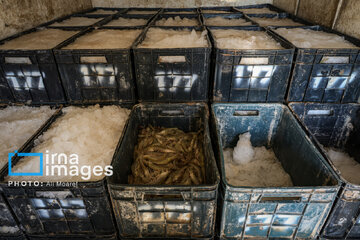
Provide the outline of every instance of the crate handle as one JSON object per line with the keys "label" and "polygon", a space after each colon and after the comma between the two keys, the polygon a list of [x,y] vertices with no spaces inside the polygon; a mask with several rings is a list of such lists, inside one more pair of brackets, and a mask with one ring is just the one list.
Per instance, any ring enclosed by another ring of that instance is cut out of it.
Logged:
{"label": "crate handle", "polygon": [[260,202],[301,202],[302,198],[301,196],[291,196],[285,197],[287,196],[281,196],[277,197],[272,196],[266,197],[266,196],[261,198]]}
{"label": "crate handle", "polygon": [[333,110],[319,110],[315,109],[313,110],[309,110],[307,111],[307,115],[316,116],[332,116],[334,114]]}
{"label": "crate handle", "polygon": [[257,110],[236,110],[235,112],[234,110],[233,116],[257,116],[259,115],[259,111]]}
{"label": "crate handle", "polygon": [[165,116],[182,116],[184,115],[184,111],[182,110],[162,110],[160,113],[160,115]]}
{"label": "crate handle", "polygon": [[159,56],[158,61],[160,63],[175,63],[186,62],[186,60],[185,56]]}
{"label": "crate handle", "polygon": [[266,57],[242,57],[240,61],[240,64],[269,64],[269,59]]}
{"label": "crate handle", "polygon": [[28,57],[5,57],[5,63],[14,64],[32,64],[31,59]]}
{"label": "crate handle", "polygon": [[345,56],[323,56],[320,62],[321,63],[336,64],[345,63],[349,63],[349,57],[347,56],[343,57]]}
{"label": "crate handle", "polygon": [[105,56],[83,56],[81,57],[80,58],[80,62],[83,63],[107,63],[107,60]]}

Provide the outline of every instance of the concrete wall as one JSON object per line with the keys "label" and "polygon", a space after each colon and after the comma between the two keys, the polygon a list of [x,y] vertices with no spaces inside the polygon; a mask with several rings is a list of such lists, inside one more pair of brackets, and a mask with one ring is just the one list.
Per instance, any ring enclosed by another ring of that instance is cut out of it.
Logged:
{"label": "concrete wall", "polygon": [[332,28],[349,35],[355,37],[360,38],[360,0],[273,0],[274,5],[287,11],[293,13],[300,17],[315,23],[323,25]]}
{"label": "concrete wall", "polygon": [[92,7],[91,0],[0,0],[0,39],[7,37],[16,33],[36,26],[47,21],[69,14],[79,11],[87,9]]}
{"label": "concrete wall", "polygon": [[192,7],[211,6],[237,6],[254,4],[269,3],[273,3],[273,0],[92,0],[93,7],[158,7],[181,8]]}

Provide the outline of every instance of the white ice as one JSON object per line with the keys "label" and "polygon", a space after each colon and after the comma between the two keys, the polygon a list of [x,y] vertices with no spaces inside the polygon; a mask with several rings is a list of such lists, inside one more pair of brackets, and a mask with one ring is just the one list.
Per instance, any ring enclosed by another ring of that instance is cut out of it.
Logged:
{"label": "white ice", "polygon": [[265,187],[288,187],[293,186],[290,176],[283,168],[280,162],[276,157],[274,153],[271,149],[266,149],[264,146],[260,147],[252,147],[250,140],[251,135],[247,133],[239,136],[239,140],[236,147],[234,149],[228,148],[223,150],[223,153],[225,165],[225,173],[226,179],[231,185],[238,186]]}
{"label": "white ice", "polygon": [[19,106],[10,106],[0,111],[0,169],[5,166],[8,160],[8,153],[13,152],[21,147],[50,117],[54,112],[50,107],[46,106],[37,107]]}
{"label": "white ice", "polygon": [[124,18],[120,17],[117,19],[113,20],[106,24],[104,25],[107,26],[142,26],[146,25],[148,20],[146,19],[138,18],[140,19],[134,18]]}
{"label": "white ice", "polygon": [[211,30],[216,42],[217,48],[224,49],[282,49],[283,47],[277,41],[272,38],[264,31],[239,30],[227,29],[223,29],[219,30]]}
{"label": "white ice", "polygon": [[36,49],[51,49],[55,47],[59,44],[79,32],[77,31],[68,31],[57,29],[43,29],[23,35],[12,40],[7,41],[2,45],[0,45],[0,49],[21,49],[25,50]]}
{"label": "white ice", "polygon": [[219,16],[215,17],[206,18],[205,23],[205,25],[210,26],[246,26],[251,25],[253,24],[249,21],[244,20],[246,19],[240,18],[226,18]]}
{"label": "white ice", "polygon": [[339,149],[333,148],[326,148],[326,151],[330,159],[335,166],[341,173],[342,177],[343,177],[348,181],[354,184],[356,184],[360,185],[360,163],[355,160],[354,158],[350,157],[348,153],[344,152]]}
{"label": "white ice", "polygon": [[93,24],[103,19],[104,18],[99,18],[81,17],[72,17],[68,19],[66,19],[60,22],[56,22],[50,25],[51,26],[58,26],[56,27],[63,26],[88,26]]}
{"label": "white ice", "polygon": [[146,36],[143,42],[139,44],[139,48],[183,48],[204,47],[208,47],[208,43],[206,39],[207,31],[183,30],[162,29],[156,28],[150,28],[146,35]]}
{"label": "white ice", "polygon": [[187,17],[182,18],[179,16],[177,16],[173,18],[172,17],[168,18],[163,18],[157,21],[155,25],[160,26],[196,26],[200,24],[196,18],[185,18]]}
{"label": "white ice", "polygon": [[74,42],[62,48],[65,49],[115,49],[130,48],[136,39],[140,34],[142,30],[124,30],[102,29],[98,29],[84,35],[78,38]]}
{"label": "white ice", "polygon": [[252,20],[256,22],[261,26],[303,26],[303,24],[296,22],[289,18],[274,18],[256,17],[251,17],[251,21]]}
{"label": "white ice", "polygon": [[[85,108],[75,107],[71,106],[63,109],[64,115],[57,119],[46,132],[41,135],[36,141],[36,145],[31,152],[45,153],[47,149],[51,153],[63,153],[67,155],[76,154],[79,156],[79,167],[86,165],[93,166],[98,165],[104,167],[111,164],[112,158],[130,111],[130,110],[114,106],[107,106],[101,107],[97,105]],[[24,157],[14,167],[13,172],[39,172],[39,162],[38,158],[28,157]],[[80,181],[85,181],[79,176],[52,176],[30,177],[22,177],[17,176],[13,177],[7,177],[7,179],[18,180],[61,181],[67,182]],[[97,176],[92,175],[91,181],[101,180],[105,175]],[[44,159],[44,170],[46,161]]]}
{"label": "white ice", "polygon": [[297,47],[302,48],[358,48],[351,43],[347,41],[343,37],[336,34],[320,31],[316,31],[311,29],[295,28],[279,28],[274,31],[292,43]]}

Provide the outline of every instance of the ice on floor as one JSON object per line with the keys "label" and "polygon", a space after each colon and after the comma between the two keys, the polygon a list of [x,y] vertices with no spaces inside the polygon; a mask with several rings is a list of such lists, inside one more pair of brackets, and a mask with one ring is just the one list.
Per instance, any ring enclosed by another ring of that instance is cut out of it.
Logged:
{"label": "ice on floor", "polygon": [[5,42],[4,44],[0,45],[0,49],[19,49],[23,50],[40,49],[38,50],[45,49],[51,49],[55,47],[59,44],[79,32],[77,31],[69,31],[57,29],[44,29],[40,30],[26,34],[11,40]]}
{"label": "ice on floor", "polygon": [[206,39],[207,31],[203,31],[187,30],[174,30],[170,29],[150,28],[147,33],[145,38],[143,42],[139,44],[138,48],[185,48],[204,47],[208,47],[208,43]]}
{"label": "ice on floor", "polygon": [[248,26],[253,24],[249,21],[246,21],[246,19],[240,18],[226,18],[219,16],[217,17],[206,18],[205,23],[205,25],[210,26]]}
{"label": "ice on floor", "polygon": [[302,48],[358,48],[351,43],[347,41],[343,37],[336,34],[320,31],[316,31],[311,29],[295,28],[279,28],[274,31],[292,43],[297,47]]}
{"label": "ice on floor", "polygon": [[72,43],[62,48],[63,49],[117,49],[130,48],[131,46],[143,30],[124,30],[102,29],[98,29],[84,35],[78,38]]}
{"label": "ice on floor", "polygon": [[116,10],[111,10],[101,9],[97,9],[97,10],[87,13],[89,15],[94,15],[99,14],[97,15],[111,14],[115,14],[119,12]]}
{"label": "ice on floor", "polygon": [[194,11],[165,11],[164,14],[196,14],[196,12]]}
{"label": "ice on floor", "polygon": [[348,153],[344,152],[339,149],[333,148],[327,148],[325,149],[330,159],[337,169],[341,172],[341,176],[348,181],[354,184],[356,184],[360,185],[360,163],[355,160],[354,158],[350,157]]}
{"label": "ice on floor", "polygon": [[219,29],[217,30],[211,30],[212,35],[213,34],[217,48],[226,49],[282,49],[283,47],[277,41],[272,38],[264,31],[239,30],[229,29]]}
{"label": "ice on floor", "polygon": [[225,165],[225,176],[229,184],[236,186],[266,187],[288,187],[293,186],[293,184],[289,174],[285,172],[280,162],[276,157],[274,153],[271,149],[266,149],[264,146],[260,147],[252,147],[250,140],[250,134],[243,134],[239,136],[239,141],[237,145],[234,149],[228,148],[223,150],[224,161]]}
{"label": "ice on floor", "polygon": [[160,26],[198,26],[199,24],[198,20],[195,18],[182,18],[179,16],[177,16],[173,18],[171,17],[167,18],[163,18],[157,21],[156,21],[155,25]]}
{"label": "ice on floor", "polygon": [[217,14],[231,13],[231,11],[219,10],[203,9],[205,10],[201,10],[202,13]]}
{"label": "ice on floor", "polygon": [[51,116],[55,112],[50,107],[46,106],[37,107],[19,106],[9,106],[4,109],[0,110],[0,169],[5,166],[8,160],[8,153],[13,152],[21,147]]}
{"label": "ice on floor", "polygon": [[[48,150],[49,154],[56,153],[63,153],[67,155],[76,154],[79,156],[79,167],[86,166],[100,166],[104,167],[111,164],[112,158],[127,119],[129,114],[130,110],[114,106],[107,106],[101,107],[98,105],[85,108],[71,106],[63,109],[64,114],[53,123],[48,130],[39,137],[35,142],[35,146],[31,152],[44,153]],[[39,162],[38,158],[28,157],[24,157],[13,167],[13,172],[39,172]],[[17,181],[24,180],[55,181],[71,182],[76,181],[85,181],[79,176],[62,176],[61,176],[21,177],[17,176],[13,177],[7,177],[7,181],[12,179]],[[102,179],[105,175],[96,176],[92,173],[90,181],[96,181]],[[46,169],[46,161],[44,158],[44,169]],[[73,165],[67,164],[68,168]]]}
{"label": "ice on floor", "polygon": [[56,22],[50,25],[51,26],[61,27],[62,26],[72,26],[74,27],[79,26],[88,26],[92,25],[97,22],[103,19],[104,18],[99,18],[81,17],[71,17],[71,18],[64,20],[60,22]]}
{"label": "ice on floor", "polygon": [[107,26],[142,26],[146,25],[148,21],[147,19],[137,18],[124,18],[120,17],[117,19],[113,20],[106,24],[104,25]]}
{"label": "ice on floor", "polygon": [[131,10],[126,13],[127,14],[155,14],[159,11],[151,10],[142,10],[144,11],[140,10]]}
{"label": "ice on floor", "polygon": [[270,9],[265,7],[263,8],[245,8],[237,9],[239,10],[246,14],[277,14],[278,12],[270,10]]}
{"label": "ice on floor", "polygon": [[303,24],[296,22],[289,18],[273,18],[257,17],[253,17],[250,19],[256,22],[261,26],[303,26]]}

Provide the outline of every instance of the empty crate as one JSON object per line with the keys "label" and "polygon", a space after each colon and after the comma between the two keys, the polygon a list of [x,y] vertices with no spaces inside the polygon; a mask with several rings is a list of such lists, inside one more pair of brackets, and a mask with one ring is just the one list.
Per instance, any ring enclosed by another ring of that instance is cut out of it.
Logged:
{"label": "empty crate", "polygon": [[[342,37],[354,46],[350,47],[342,47],[337,45],[336,47],[300,47],[295,44],[296,50],[296,55],[295,64],[292,75],[287,100],[290,102],[310,102],[333,103],[351,103],[358,102],[360,94],[359,88],[360,86],[360,58],[358,54],[360,44],[359,40],[353,38],[325,28],[320,26],[308,26],[306,27],[295,27],[292,29],[307,29],[329,33]],[[278,33],[282,29],[288,28],[271,28]],[[331,39],[323,40],[324,43],[328,43]],[[310,35],[308,37],[314,37]],[[291,40],[285,37],[291,42]]]}
{"label": "empty crate", "polygon": [[[321,144],[325,147],[333,147],[348,153],[352,157],[359,162],[360,154],[359,148],[360,144],[359,132],[360,130],[360,104],[332,104],[310,103],[290,103],[291,110],[295,113],[298,118],[310,131],[317,140]],[[339,173],[344,185],[322,232],[322,237],[326,239],[360,239],[360,185],[349,181]],[[336,168],[329,157],[331,163],[336,170]]]}
{"label": "empty crate", "polygon": [[[215,48],[214,69],[215,69],[212,101],[217,102],[281,102],[285,101],[285,96],[289,80],[293,57],[295,51],[291,44],[281,39],[276,35],[260,27],[209,27],[210,32]],[[236,48],[219,46],[213,32],[218,30],[229,31],[239,30],[248,31],[251,37],[251,32],[264,32],[272,41],[276,41],[277,45],[272,48],[259,46],[255,49],[250,48],[246,49],[246,42],[239,43]]]}
{"label": "empty crate", "polygon": [[[240,239],[254,238],[259,239],[316,239],[332,207],[341,184],[335,173],[326,161],[287,107],[280,104],[225,104],[217,103],[212,105],[212,122],[214,151],[220,167],[222,182],[219,200],[222,207],[220,215],[220,239],[227,239],[235,238]],[[294,187],[267,187],[233,186],[227,181],[224,163],[223,149],[235,146],[238,140],[238,135],[246,132],[250,132],[252,146],[264,146],[272,149],[284,169],[290,176]]]}
{"label": "empty crate", "polygon": [[[208,111],[205,104],[139,104],[134,107],[130,116],[129,124],[122,144],[116,155],[114,166],[114,175],[108,179],[108,187],[121,239],[130,238],[214,238],[214,232],[217,197],[217,186],[219,182],[219,176],[212,150],[208,124]],[[131,167],[134,160],[133,156],[138,137],[139,127],[147,127],[149,124],[155,127],[178,128],[186,132],[203,130],[203,146],[205,157],[205,184],[188,186],[180,185],[136,185],[128,183],[128,175],[132,172]]]}
{"label": "empty crate", "polygon": [[[197,47],[190,47],[186,48],[179,45],[169,49],[169,43],[164,44],[162,48],[154,47],[141,47],[144,40],[152,29],[160,29],[172,31],[188,31],[187,34],[194,29],[199,33],[205,30],[201,28],[165,27],[151,27],[145,31],[134,48],[134,57],[137,86],[139,101],[164,101],[173,102],[196,101],[208,101],[209,76],[211,44],[206,34],[204,37],[205,44]],[[187,40],[182,44],[191,44],[193,40]]]}
{"label": "empty crate", "polygon": [[[68,102],[72,103],[127,102],[135,102],[135,86],[132,67],[131,51],[131,47],[133,43],[142,32],[142,28],[131,28],[125,29],[122,27],[114,27],[110,29],[106,28],[88,29],[75,38],[72,38],[65,42],[54,51],[60,74],[66,94]],[[120,41],[120,36],[125,34],[128,38],[124,38],[124,42]],[[93,39],[86,39],[88,37]]]}
{"label": "empty crate", "polygon": [[[0,74],[1,92],[6,92],[1,98],[7,100],[18,102],[47,103],[61,103],[65,102],[65,97],[64,92],[53,53],[52,49],[70,37],[78,33],[78,31],[72,30],[43,28],[35,29],[35,28],[8,38],[0,42]],[[7,92],[9,88],[11,92]]]}

